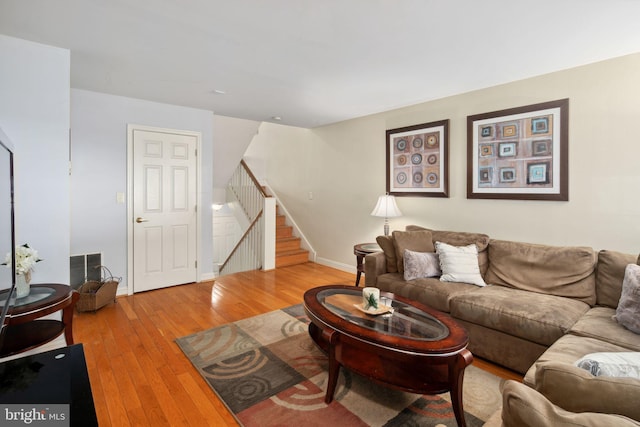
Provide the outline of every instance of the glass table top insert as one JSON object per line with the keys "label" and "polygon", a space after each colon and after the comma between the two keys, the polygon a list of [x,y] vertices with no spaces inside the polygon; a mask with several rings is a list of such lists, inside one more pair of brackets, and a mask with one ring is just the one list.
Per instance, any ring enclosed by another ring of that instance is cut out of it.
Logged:
{"label": "glass table top insert", "polygon": [[429,314],[418,308],[402,302],[381,296],[381,304],[391,306],[392,310],[387,313],[376,315],[365,314],[355,306],[362,304],[362,289],[331,289],[322,291],[317,294],[318,301],[331,312],[350,322],[371,330],[390,335],[417,340],[432,341],[440,340],[449,336],[449,329],[441,322]]}
{"label": "glass table top insert", "polygon": [[[55,289],[47,287],[31,287],[29,295],[15,300],[14,307],[18,307],[41,301],[49,297],[55,293]],[[4,306],[8,295],[8,291],[0,293],[0,306]]]}

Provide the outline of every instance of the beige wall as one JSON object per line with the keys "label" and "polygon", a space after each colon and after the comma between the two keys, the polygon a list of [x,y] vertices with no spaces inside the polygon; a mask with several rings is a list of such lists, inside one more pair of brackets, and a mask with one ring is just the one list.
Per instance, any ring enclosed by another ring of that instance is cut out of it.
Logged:
{"label": "beige wall", "polygon": [[[348,267],[354,263],[352,244],[374,240],[382,232],[383,219],[369,216],[378,196],[385,193],[385,130],[443,119],[450,119],[450,198],[406,197],[398,198],[398,205],[405,216],[391,220],[391,229],[399,229],[408,224],[418,224],[439,229],[485,232],[494,238],[560,245],[583,245],[632,253],[640,251],[640,82],[640,53],[550,74],[309,130],[263,123],[248,152],[254,159],[261,158],[268,182],[274,188],[318,252],[320,262]],[[470,200],[466,198],[466,116],[553,100],[569,98],[569,202],[499,200]]]}

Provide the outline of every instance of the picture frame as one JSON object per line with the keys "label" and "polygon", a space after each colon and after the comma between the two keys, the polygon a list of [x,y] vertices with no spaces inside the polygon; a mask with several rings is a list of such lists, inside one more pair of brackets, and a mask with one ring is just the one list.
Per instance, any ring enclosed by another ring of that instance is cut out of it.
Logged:
{"label": "picture frame", "polygon": [[388,194],[398,196],[449,197],[449,119],[392,129],[386,131],[386,190]]}
{"label": "picture frame", "polygon": [[486,113],[467,116],[467,199],[503,199],[568,201],[568,128],[569,98]]}

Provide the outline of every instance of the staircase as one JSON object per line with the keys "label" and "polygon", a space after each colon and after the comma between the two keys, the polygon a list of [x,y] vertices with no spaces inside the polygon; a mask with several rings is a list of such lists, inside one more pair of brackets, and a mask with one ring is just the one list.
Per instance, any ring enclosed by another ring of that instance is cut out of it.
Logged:
{"label": "staircase", "polygon": [[[227,194],[239,207],[238,212],[242,212],[249,222],[248,227],[224,262],[219,267],[219,274],[222,275],[257,269],[271,269],[307,263],[310,255],[309,251],[302,248],[300,243],[304,240],[294,235],[294,230],[298,230],[294,221],[293,226],[287,225],[286,208],[281,209],[286,214],[281,214],[277,198],[269,195],[267,188],[261,186],[245,162],[241,160],[227,186]],[[265,226],[271,227],[275,222],[275,229],[264,230]]]}
{"label": "staircase", "polygon": [[286,224],[286,216],[279,213],[277,206],[276,208],[276,257],[275,264],[276,268],[288,266],[305,263],[309,261],[309,252],[301,248],[300,242],[301,242],[300,238],[293,236],[293,227]]}

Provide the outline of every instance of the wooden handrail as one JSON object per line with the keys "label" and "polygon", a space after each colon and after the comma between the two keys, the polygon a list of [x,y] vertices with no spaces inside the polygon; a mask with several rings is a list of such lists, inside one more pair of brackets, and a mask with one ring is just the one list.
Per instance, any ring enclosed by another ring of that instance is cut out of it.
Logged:
{"label": "wooden handrail", "polygon": [[263,197],[268,197],[266,193],[263,188],[258,181],[243,159],[240,162],[240,163],[251,179],[256,187],[258,188]]}

